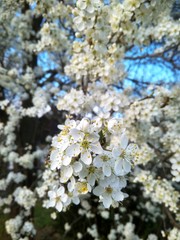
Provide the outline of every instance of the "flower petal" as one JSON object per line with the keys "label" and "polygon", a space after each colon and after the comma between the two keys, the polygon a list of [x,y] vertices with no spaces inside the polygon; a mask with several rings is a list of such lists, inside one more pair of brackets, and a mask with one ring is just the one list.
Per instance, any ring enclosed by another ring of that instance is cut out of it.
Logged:
{"label": "flower petal", "polygon": [[109,208],[112,203],[112,199],[111,196],[107,196],[103,198],[103,204],[105,208]]}
{"label": "flower petal", "polygon": [[99,168],[103,166],[103,162],[101,158],[98,156],[96,158],[95,156],[93,163],[95,167]]}
{"label": "flower petal", "polygon": [[63,206],[61,202],[60,201],[56,204],[56,208],[60,213],[62,210]]}
{"label": "flower petal", "polygon": [[90,144],[90,148],[93,152],[97,154],[101,154],[103,152],[103,148],[101,146],[99,142],[95,143]]}
{"label": "flower petal", "polygon": [[85,134],[81,131],[77,129],[73,128],[75,129],[71,129],[70,134],[71,134],[75,141],[82,141],[82,139],[83,139]]}
{"label": "flower petal", "polygon": [[54,207],[56,203],[55,198],[54,200],[50,200],[47,205],[47,207]]}
{"label": "flower petal", "polygon": [[123,166],[123,162],[121,159],[115,162],[114,171],[117,176],[123,176],[124,174]]}
{"label": "flower petal", "polygon": [[79,162],[75,162],[73,165],[74,172],[77,173],[81,171],[82,169],[82,164]]}
{"label": "flower petal", "polygon": [[126,134],[124,132],[121,136],[120,140],[121,146],[123,149],[127,149],[126,148],[128,144],[128,139]]}
{"label": "flower petal", "polygon": [[61,166],[59,162],[55,160],[53,160],[52,162],[51,160],[51,165],[50,166],[51,170],[55,170],[57,168],[58,170]]}
{"label": "flower petal", "polygon": [[124,197],[124,194],[122,192],[116,191],[118,192],[114,192],[113,191],[112,196],[115,201],[123,201]]}
{"label": "flower petal", "polygon": [[66,154],[70,157],[74,157],[78,156],[81,151],[80,146],[79,144],[73,144],[66,149]]}
{"label": "flower petal", "polygon": [[70,178],[71,177],[73,173],[73,169],[72,166],[67,166],[65,167],[64,168],[64,173],[65,177]]}
{"label": "flower petal", "polygon": [[104,175],[109,177],[111,174],[111,167],[105,164],[103,166],[103,171]]}
{"label": "flower petal", "polygon": [[92,186],[96,185],[95,184],[95,179],[96,181],[94,174],[91,174],[87,177],[88,183]]}
{"label": "flower petal", "polygon": [[77,197],[73,197],[72,202],[76,205],[78,205],[80,203],[80,199]]}
{"label": "flower petal", "polygon": [[115,158],[120,156],[122,152],[122,150],[118,147],[114,148],[113,147],[112,154],[114,158],[115,156]]}
{"label": "flower petal", "polygon": [[90,120],[86,118],[83,118],[79,124],[78,126],[80,130],[82,130],[84,132],[88,132],[90,123]]}
{"label": "flower petal", "polygon": [[130,172],[131,168],[131,165],[128,161],[124,160],[123,161],[123,169],[124,169],[126,173]]}
{"label": "flower petal", "polygon": [[94,195],[99,196],[104,192],[104,188],[100,186],[98,186],[94,188],[93,193]]}
{"label": "flower petal", "polygon": [[67,194],[63,194],[61,197],[62,202],[66,203],[64,202],[66,202],[68,198]]}
{"label": "flower petal", "polygon": [[62,161],[63,159],[63,164],[64,166],[68,166],[70,163],[72,158],[68,156],[63,156]]}
{"label": "flower petal", "polygon": [[56,198],[56,194],[55,191],[48,191],[48,195],[51,199]]}
{"label": "flower petal", "polygon": [[92,157],[90,152],[89,151],[85,151],[81,153],[81,159],[86,165],[90,165],[92,161]]}
{"label": "flower petal", "polygon": [[61,188],[58,188],[57,192],[57,196],[61,196],[64,192],[64,190],[65,190],[63,186],[59,187]]}
{"label": "flower petal", "polygon": [[99,139],[99,135],[96,133],[93,133],[89,134],[87,138],[89,142],[93,142],[93,143],[98,141]]}

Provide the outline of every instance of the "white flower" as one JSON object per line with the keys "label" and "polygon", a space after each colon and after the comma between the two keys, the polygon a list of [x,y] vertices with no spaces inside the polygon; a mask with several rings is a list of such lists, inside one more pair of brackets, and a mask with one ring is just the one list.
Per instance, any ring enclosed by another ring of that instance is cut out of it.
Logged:
{"label": "white flower", "polygon": [[94,188],[93,193],[97,196],[99,196],[101,201],[102,201],[105,208],[109,208],[113,203],[114,201],[117,202],[122,201],[126,196],[127,195],[122,192],[121,193],[121,189],[126,186],[126,181],[124,178],[120,179],[120,178],[113,175],[110,177],[105,177],[104,179],[100,180],[99,185]]}
{"label": "white flower", "polygon": [[79,174],[80,178],[82,178],[82,179],[86,178],[88,183],[92,186],[96,185],[95,184],[95,181],[102,177],[102,171],[101,171],[92,165],[88,166],[86,166],[84,165],[82,170]]}
{"label": "white flower", "polygon": [[67,185],[68,193],[68,198],[66,204],[67,205],[68,205],[72,202],[77,205],[80,203],[79,194],[76,189],[76,182],[74,177],[71,177],[70,182],[69,181]]}
{"label": "white flower", "polygon": [[91,187],[88,183],[84,181],[85,182],[77,182],[75,186],[75,190],[80,194],[88,194],[86,193],[91,192]]}
{"label": "white flower", "polygon": [[117,119],[113,118],[109,120],[108,123],[108,129],[110,133],[115,134],[119,134],[125,131],[125,130],[124,126],[123,121],[122,119]]}
{"label": "white flower", "polygon": [[137,149],[137,146],[134,144],[129,144],[128,146],[128,139],[126,135],[127,134],[122,134],[120,141],[120,145],[119,146],[114,148],[112,153],[114,158],[116,158],[115,163],[114,169],[115,173],[117,176],[121,176],[125,175],[130,172],[131,168],[131,161],[132,161],[134,156]]}
{"label": "white flower", "polygon": [[91,29],[93,27],[95,19],[95,15],[93,14],[88,13],[86,12],[87,13],[80,11],[78,11],[78,16],[74,17],[74,23],[75,25],[78,30],[78,31],[82,31],[86,29]]}
{"label": "white flower", "polygon": [[77,127],[76,126],[76,122],[73,120],[71,120],[67,119],[65,123],[65,125],[58,125],[58,127],[61,131],[59,135],[58,133],[58,136],[53,137],[52,143],[52,147],[57,148],[62,152],[67,148],[70,143],[70,139],[71,137],[69,133],[71,128]]}
{"label": "white flower", "polygon": [[75,161],[72,165],[64,166],[61,167],[61,173],[60,182],[63,183],[67,182],[71,177],[73,174],[76,175],[78,173],[82,170],[82,163],[76,161],[76,163]]}
{"label": "white flower", "polygon": [[81,156],[80,158],[86,165],[90,165],[92,161],[92,157],[91,152],[98,154],[100,154],[103,150],[99,142],[99,136],[97,133],[93,132],[93,129],[91,128],[89,120],[85,119],[82,119],[79,125],[75,128],[70,131],[70,133],[72,136],[75,142],[75,143],[70,146],[66,149],[66,154],[71,157],[77,157],[81,152]]}
{"label": "white flower", "polygon": [[94,166],[98,168],[102,168],[103,174],[106,176],[110,176],[112,172],[112,168],[114,165],[115,159],[113,157],[111,152],[109,151],[103,151],[103,153],[99,155],[98,155],[95,157],[93,162]]}
{"label": "white flower", "polygon": [[110,116],[110,112],[99,112],[97,117],[94,118],[94,124],[96,128],[100,129],[105,123]]}
{"label": "white flower", "polygon": [[50,199],[48,205],[48,207],[54,207],[60,212],[61,212],[63,208],[63,204],[66,202],[68,197],[66,193],[65,195],[65,190],[63,186],[62,186],[56,190],[49,191],[48,194],[48,195]]}
{"label": "white flower", "polygon": [[92,1],[86,0],[78,0],[77,3],[77,7],[82,10],[85,10],[89,13],[93,13],[95,10],[96,9],[101,6],[101,1],[99,0],[90,0]]}
{"label": "white flower", "polygon": [[52,150],[50,157],[51,163],[51,170],[60,169],[62,165],[67,166],[69,165],[71,161],[71,157],[64,155],[62,155],[64,154],[60,152],[59,149],[54,149],[56,150]]}
{"label": "white flower", "polygon": [[112,204],[113,202],[113,200],[117,201],[121,201],[125,198],[124,197],[123,193],[119,190],[115,188],[113,188],[110,186],[108,186],[104,188],[101,186],[97,186],[93,191],[93,192],[96,196],[100,196],[102,200],[103,204],[105,208],[109,208]]}

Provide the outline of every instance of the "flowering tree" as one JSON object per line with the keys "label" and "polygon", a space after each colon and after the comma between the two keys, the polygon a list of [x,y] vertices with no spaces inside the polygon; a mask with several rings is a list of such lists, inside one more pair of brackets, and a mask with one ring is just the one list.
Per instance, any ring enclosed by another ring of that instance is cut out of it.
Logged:
{"label": "flowering tree", "polygon": [[[180,176],[180,109],[180,89],[178,84],[180,28],[178,10],[171,0],[129,0],[119,1],[81,0],[75,1],[39,0],[1,0],[0,5],[0,157],[0,207],[6,231],[13,240],[44,239],[75,239],[146,239],[150,240],[163,239],[175,240],[180,238],[179,184]],[[49,214],[54,221],[42,236],[43,229],[38,228],[37,216],[40,212],[45,219]],[[161,75],[156,72],[157,67],[161,68]],[[6,239],[4,234],[1,238]]]}

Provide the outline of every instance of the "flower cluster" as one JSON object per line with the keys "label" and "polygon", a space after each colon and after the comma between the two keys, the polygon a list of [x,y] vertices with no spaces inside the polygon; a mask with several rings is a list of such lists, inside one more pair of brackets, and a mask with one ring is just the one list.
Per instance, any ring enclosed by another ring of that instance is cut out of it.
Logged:
{"label": "flower cluster", "polygon": [[22,187],[24,188],[18,187],[15,191],[13,195],[15,200],[20,206],[24,207],[27,211],[31,209],[31,208],[35,206],[36,200],[35,194],[29,189],[26,188],[28,187]]}
{"label": "flower cluster", "polygon": [[[108,208],[112,205],[116,205],[117,202],[122,201],[127,195],[121,191],[126,185],[126,181],[125,177],[131,170],[131,164],[135,156],[137,149],[136,144],[128,144],[128,139],[124,129],[120,123],[119,120],[113,119],[104,122],[103,126],[99,127],[98,119],[93,121],[83,118],[80,122],[67,119],[65,125],[59,125],[61,132],[53,138],[52,145],[52,150],[50,156],[50,169],[53,171],[59,171],[59,178],[60,184],[52,189],[48,192],[49,200],[48,207],[54,207],[59,211],[68,206],[72,202],[78,205],[79,201],[79,197],[83,194],[92,193],[100,198],[98,199],[103,203],[104,207]],[[115,134],[119,137],[119,141],[115,142],[110,140]]]}
{"label": "flower cluster", "polygon": [[59,98],[58,101],[57,106],[58,110],[63,110],[76,115],[86,116],[88,114],[94,115],[94,114],[99,116],[100,115],[104,117],[104,113],[108,113],[110,117],[111,112],[118,112],[125,108],[129,105],[130,99],[128,99],[126,95],[121,92],[115,92],[112,86],[107,88],[107,86],[101,83],[95,84],[97,83],[93,83],[88,85],[88,91],[85,95],[82,90],[77,90],[72,88],[69,92],[65,95]]}
{"label": "flower cluster", "polygon": [[[27,221],[23,222],[23,217],[20,215],[18,215],[14,218],[9,219],[11,220],[6,221],[6,229],[7,233],[11,235],[12,240],[18,240],[16,239],[23,240],[27,240],[30,238],[28,237],[33,237],[36,233],[36,231],[32,223],[33,222]],[[21,238],[21,235],[26,236]]]}
{"label": "flower cluster", "polygon": [[170,161],[172,164],[172,170],[171,172],[174,177],[173,180],[177,182],[180,182],[180,161],[179,154],[175,154],[170,160]]}
{"label": "flower cluster", "polygon": [[152,198],[154,202],[163,203],[167,207],[169,207],[170,211],[174,212],[175,213],[179,212],[178,205],[179,199],[179,195],[178,191],[176,191],[166,179],[154,179],[152,175],[149,172],[145,171],[140,172],[138,175],[134,180],[136,182],[140,182],[144,185],[145,193],[148,196]]}

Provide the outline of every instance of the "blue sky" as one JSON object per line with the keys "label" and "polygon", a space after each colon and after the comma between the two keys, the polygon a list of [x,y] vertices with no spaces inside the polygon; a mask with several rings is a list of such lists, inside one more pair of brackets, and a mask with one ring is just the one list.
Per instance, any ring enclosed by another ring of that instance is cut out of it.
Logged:
{"label": "blue sky", "polygon": [[[124,60],[125,68],[128,73],[128,78],[146,82],[149,81],[153,83],[157,83],[164,82],[162,83],[176,82],[180,80],[179,78],[180,76],[180,71],[174,72],[170,65],[161,65],[163,64],[157,60],[159,59],[153,59],[153,62],[148,61],[146,64],[140,64],[138,61]],[[42,67],[44,71],[50,70],[58,68],[58,66],[55,61],[52,61],[48,53],[47,52],[43,52],[39,54],[38,59],[38,65]],[[146,53],[152,54],[154,47],[150,46],[145,48],[142,52],[138,47],[134,47],[134,48],[131,52],[127,52],[125,56],[130,56],[134,57],[137,56],[141,56]],[[125,86],[133,86],[134,84],[130,81],[127,79],[125,79]],[[46,74],[45,78],[41,80],[44,80],[50,76],[50,74]]]}

